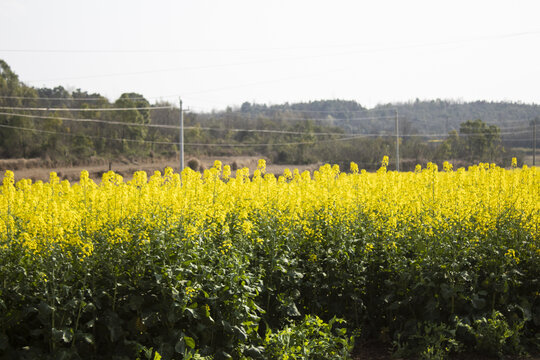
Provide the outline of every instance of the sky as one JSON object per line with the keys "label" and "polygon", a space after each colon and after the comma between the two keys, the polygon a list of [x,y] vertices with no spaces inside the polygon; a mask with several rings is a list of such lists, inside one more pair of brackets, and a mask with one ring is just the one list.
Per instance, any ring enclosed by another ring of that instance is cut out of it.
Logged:
{"label": "sky", "polygon": [[165,101],[177,103],[180,96],[185,107],[197,111],[217,110],[241,105],[244,101],[273,104],[331,99],[354,100],[368,108],[385,103],[432,99],[504,101],[540,104],[540,0],[458,0],[450,1],[428,0],[329,1],[309,0],[200,0],[194,1],[174,0],[99,0],[85,1],[63,0],[0,0],[0,55],[25,84],[36,87],[62,87],[102,94],[113,101],[125,92],[140,93],[152,102]]}

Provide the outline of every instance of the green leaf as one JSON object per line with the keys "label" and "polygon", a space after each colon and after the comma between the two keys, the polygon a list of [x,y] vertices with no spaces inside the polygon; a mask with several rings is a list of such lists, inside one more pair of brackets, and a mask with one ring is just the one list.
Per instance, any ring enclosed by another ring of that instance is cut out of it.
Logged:
{"label": "green leaf", "polygon": [[189,308],[194,309],[198,308],[198,303],[194,302],[196,303],[193,303],[188,306]]}
{"label": "green leaf", "polygon": [[193,338],[186,336],[184,336],[184,341],[186,345],[192,349],[196,348],[195,347],[195,342]]}

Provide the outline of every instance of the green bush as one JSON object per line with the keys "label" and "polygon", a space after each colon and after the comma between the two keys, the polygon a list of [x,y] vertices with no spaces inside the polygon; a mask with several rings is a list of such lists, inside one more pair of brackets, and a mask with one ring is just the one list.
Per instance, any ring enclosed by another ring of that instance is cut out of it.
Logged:
{"label": "green bush", "polygon": [[345,323],[340,319],[332,318],[327,324],[316,316],[312,316],[306,315],[302,321],[290,325],[277,332],[267,331],[264,343],[264,355],[269,359],[297,360],[304,359],[318,360],[335,359],[350,359],[350,353],[354,344],[354,337],[347,337],[345,328],[336,327],[336,325]]}
{"label": "green bush", "polygon": [[520,344],[520,333],[524,326],[524,322],[517,323],[512,326],[508,324],[505,317],[498,311],[493,311],[490,317],[483,317],[477,320],[471,325],[465,324],[463,325],[475,339],[475,348],[480,352],[488,354],[493,356],[502,357],[504,353],[514,354],[518,354],[522,352],[523,348]]}

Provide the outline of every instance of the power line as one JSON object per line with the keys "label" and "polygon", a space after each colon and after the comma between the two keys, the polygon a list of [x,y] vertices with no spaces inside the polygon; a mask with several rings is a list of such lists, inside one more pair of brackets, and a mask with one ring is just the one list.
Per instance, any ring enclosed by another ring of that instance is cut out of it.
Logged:
{"label": "power line", "polygon": [[146,124],[140,123],[130,123],[115,121],[103,120],[99,119],[77,118],[72,118],[52,116],[44,116],[23,114],[13,113],[0,112],[0,115],[8,115],[36,119],[56,119],[64,121],[86,122],[97,123],[101,123],[113,125],[130,126],[153,127],[159,128],[163,128],[178,129],[179,127],[175,125]]}
{"label": "power line", "polygon": [[12,107],[0,106],[0,109],[6,110],[33,111],[120,111],[143,110],[147,110],[168,109],[172,109],[174,108],[171,104],[170,106],[142,107],[120,108],[53,108],[45,107],[47,108],[27,107]]}
{"label": "power line", "polygon": [[[282,110],[276,110],[279,111],[285,112],[302,113],[354,113],[377,112],[395,112],[396,108],[373,109],[354,110],[348,111],[350,110],[338,110],[340,109],[332,110],[309,110],[291,109],[287,108]],[[261,110],[264,111],[275,111],[271,108],[268,108],[268,110]],[[299,103],[308,105],[310,103]]]}
{"label": "power line", "polygon": [[329,71],[320,71],[315,73],[299,75],[291,76],[269,80],[260,81],[229,86],[203,90],[189,92],[185,92],[183,95],[203,94],[207,93],[216,92],[220,92],[220,91],[254,86],[273,83],[291,80],[295,79],[308,78],[315,76],[319,76],[322,74],[327,74],[345,71],[348,69],[343,68]]}
{"label": "power line", "polygon": [[[262,64],[274,62],[297,60],[334,56],[346,55],[349,53],[343,53],[341,54],[328,54],[293,57],[286,57],[253,61],[245,62],[241,62],[207,65],[201,65],[171,68],[150,70],[129,72],[114,73],[91,75],[50,79],[29,80],[28,83],[47,82],[71,80],[91,79],[98,78],[106,78],[122,76],[143,75],[150,74],[175,72],[189,70],[201,70],[217,68]],[[199,93],[198,91],[193,93]]]}
{"label": "power line", "polygon": [[[111,125],[132,126],[161,128],[174,129],[180,129],[177,125],[130,123],[97,119],[79,118],[74,118],[51,116],[46,116],[12,113],[0,112],[0,115],[5,115],[22,117],[36,119],[56,119],[66,121],[102,123]],[[186,129],[216,131],[247,132],[269,133],[288,134],[298,134],[315,135],[319,136],[324,135],[342,135],[345,133],[339,132],[311,132],[289,131],[283,130],[261,129],[250,129],[228,128],[218,128],[194,126],[187,126]],[[379,134],[367,134],[365,135],[375,136]]]}
{"label": "power line", "polygon": [[[53,79],[32,80],[28,82],[55,81],[94,78],[113,77],[118,76],[147,74],[165,72],[214,68],[236,66],[285,61],[311,59],[316,58],[349,55],[360,53],[372,53],[376,52],[408,49],[457,44],[484,40],[508,38],[529,35],[539,34],[540,31],[534,31],[530,32],[526,32],[506,34],[496,36],[470,39],[455,40],[451,41],[417,44],[411,44],[392,47],[387,47],[368,49],[358,49],[335,53],[326,53],[314,55],[308,55],[292,57],[286,57],[254,61],[223,64],[205,65],[186,67],[162,69],[135,72],[121,73],[114,73],[88,76]],[[28,49],[0,49],[0,52],[68,52],[70,51],[50,50],[39,51],[39,50],[32,51]],[[74,53],[83,53],[88,52],[92,53],[92,50],[73,50]],[[108,52],[106,51],[93,51],[96,52]]]}
{"label": "power line", "polygon": [[176,145],[172,142],[161,142],[144,140],[140,140],[121,138],[112,138],[97,136],[82,134],[77,134],[64,132],[60,132],[44,130],[35,129],[6,125],[0,124],[0,127],[7,128],[36,132],[52,134],[64,135],[69,136],[79,136],[81,135],[89,138],[109,140],[118,141],[137,142],[148,143],[168,145]]}
{"label": "power line", "polygon": [[[98,119],[60,117],[54,116],[35,115],[12,113],[0,112],[0,115],[15,116],[36,119],[56,119],[66,121],[84,122],[93,123],[100,123],[112,125],[148,127],[150,128],[179,129],[178,125],[131,123]],[[280,130],[264,129],[221,128],[193,126],[188,126],[184,129],[194,130],[244,132],[259,133],[273,133],[280,134],[303,135],[325,136],[338,135],[346,135],[346,133],[340,132],[309,132]],[[522,132],[526,132],[530,131],[530,127],[511,127],[507,128],[499,128],[499,130],[507,131],[508,130],[518,130],[510,132],[502,132],[498,135],[510,135]],[[447,137],[448,134],[439,133],[441,134],[403,134],[399,137]],[[370,133],[365,134],[361,133],[351,133],[352,136],[365,136],[369,137],[384,136],[390,136],[393,134],[377,133],[378,134]],[[463,134],[457,134],[460,136],[470,136],[482,134],[482,132],[477,133]]]}
{"label": "power line", "polygon": [[[101,123],[113,125],[130,126],[148,127],[172,129],[180,129],[177,125],[130,123],[97,119],[75,118],[71,118],[51,116],[42,116],[22,114],[0,112],[0,115],[9,115],[37,119],[56,119],[66,121],[86,122],[95,123]],[[251,129],[229,128],[199,127],[201,126],[188,126],[184,129],[195,130],[220,131],[243,132],[268,133],[299,135],[327,136],[329,135],[346,135],[342,132],[312,132],[290,131],[283,130],[261,129]],[[364,134],[367,136],[379,136],[382,134]],[[363,134],[350,134],[353,135],[365,135]]]}
{"label": "power line", "polygon": [[[348,136],[336,139],[330,139],[311,141],[298,142],[278,143],[250,144],[238,144],[216,143],[185,143],[185,145],[196,146],[215,146],[238,147],[263,146],[274,145],[274,146],[295,145],[321,143],[339,141],[344,141],[358,139],[368,137],[375,137],[394,136],[394,134],[362,134],[326,133],[325,135],[348,135]],[[72,136],[77,136],[82,134],[77,134],[45,130],[36,129],[0,124],[0,127],[29,131]],[[177,143],[171,142],[160,142],[144,140],[140,140],[120,138],[111,138],[84,134],[86,137],[110,140],[125,141],[149,143],[174,145]],[[408,134],[404,135],[400,135],[400,137],[445,137],[448,135],[442,134]],[[509,133],[501,133],[501,135],[513,135],[519,133],[528,132],[531,130],[527,129],[522,131]],[[478,134],[473,133],[471,134],[465,134],[461,136],[473,136]],[[312,133],[306,133],[298,132],[298,134],[315,135]],[[251,129],[235,129],[239,131],[248,131]],[[220,130],[227,131],[227,129],[217,129],[209,128],[212,130]],[[251,130],[255,132],[259,130]],[[192,127],[195,129],[198,127]],[[319,133],[321,136],[323,133]]]}
{"label": "power line", "polygon": [[[102,101],[104,100],[109,101],[107,97],[104,96],[100,97],[83,97],[85,98],[71,97],[68,98],[64,97],[41,97],[19,96],[0,96],[0,98],[7,99],[33,100],[37,100],[66,101]],[[146,97],[142,96],[138,97],[131,97],[128,99],[135,100],[141,100],[156,99],[171,98],[177,95],[162,95],[164,96]]]}
{"label": "power line", "polygon": [[[387,113],[391,112],[395,113],[396,109],[395,108],[381,109],[375,109],[355,110],[351,111],[345,110],[303,110],[281,109],[265,108],[267,109],[255,110],[255,112],[244,113],[240,111],[233,111],[232,114],[246,118],[256,119],[260,116],[269,116],[281,115],[289,113],[303,113],[310,114],[314,113],[331,114],[354,114],[370,112],[383,112]],[[365,120],[388,119],[394,119],[396,115],[381,115],[377,116],[370,116],[351,118],[334,118],[330,119],[324,118],[296,118],[286,117],[286,120],[337,120],[341,121],[350,120]],[[218,116],[222,116],[228,114],[224,111],[215,114]]]}
{"label": "power line", "polygon": [[[400,135],[400,137],[447,137],[450,135],[446,134],[402,134],[404,135]],[[512,135],[520,133],[530,132],[530,128],[521,128],[524,130],[519,131],[505,132],[501,132],[497,135]],[[480,131],[481,132],[475,132],[466,134],[462,134],[458,133],[457,135],[460,137],[464,137],[481,135],[484,133]],[[391,136],[396,134],[386,134],[386,136]]]}
{"label": "power line", "polygon": [[[50,100],[55,101],[59,100],[70,101],[94,101],[107,100],[107,98],[105,97],[98,97],[76,98],[54,97],[35,97],[13,96],[0,96],[0,98],[7,99],[11,99],[32,100]],[[144,99],[144,97],[130,97],[130,99]]]}
{"label": "power line", "polygon": [[[295,50],[313,50],[335,48],[350,48],[372,46],[372,44],[360,43],[352,43],[348,44],[336,44],[316,46],[297,46],[283,47],[261,48],[187,48],[165,49],[0,49],[0,52],[31,53],[78,53],[82,54],[97,53],[110,53],[114,54],[125,53],[175,53],[198,52],[237,52],[260,51]],[[529,31],[525,32],[511,33],[465,39],[460,39],[429,43],[413,44],[381,48],[386,50],[397,49],[401,49],[411,47],[419,47],[434,46],[472,42],[487,40],[492,40],[540,34],[540,31]],[[378,49],[368,49],[371,50],[380,50]]]}
{"label": "power line", "polygon": [[[325,142],[342,141],[353,140],[364,136],[363,135],[355,136],[345,137],[337,139],[333,139],[314,141],[297,142],[277,143],[240,144],[220,143],[185,143],[185,145],[192,146],[209,146],[216,147],[214,146],[235,147],[251,147],[266,146],[270,145],[279,146],[295,145],[310,144]],[[178,143],[172,142],[165,142],[119,138],[111,138],[84,134],[84,136],[91,138],[120,141],[137,142],[167,145],[175,145]],[[1,124],[0,127],[27,131],[72,136],[78,136],[82,134],[69,133],[35,129]]]}
{"label": "power line", "polygon": [[[287,131],[277,130],[255,129],[236,129],[220,128],[202,127],[193,126],[184,128],[189,129],[195,129],[219,131],[247,132],[251,132],[292,134],[321,135],[342,135],[365,136],[373,137],[380,136],[395,136],[395,133],[353,133],[323,132],[305,132]],[[400,134],[399,137],[448,137],[448,134],[441,133],[439,134]],[[505,132],[498,133],[500,135],[509,135],[531,131],[530,128],[521,128],[515,128],[519,131]],[[476,133],[462,134],[457,134],[460,136],[470,136],[483,134],[483,132],[474,132]],[[510,130],[511,128],[501,130]]]}
{"label": "power line", "polygon": [[[56,119],[66,121],[101,123],[113,125],[130,126],[148,127],[172,129],[180,129],[178,125],[153,124],[135,123],[130,123],[97,119],[77,118],[73,118],[50,116],[43,116],[22,114],[1,112],[0,115],[8,115],[36,119]],[[227,128],[199,127],[201,126],[187,126],[186,129],[216,131],[247,132],[273,133],[286,134],[295,134],[318,135],[316,136],[325,135],[342,135],[345,133],[329,132],[311,132],[289,131],[282,130],[260,129],[249,129]]]}
{"label": "power line", "polygon": [[221,128],[203,127],[192,126],[183,128],[187,129],[196,129],[212,131],[220,131],[243,132],[268,133],[284,134],[299,135],[313,135],[317,136],[338,135],[346,135],[345,133],[329,132],[310,132],[290,131],[282,130],[260,129],[249,129],[227,128]]}
{"label": "power line", "polygon": [[[395,111],[396,108],[373,109],[355,110],[307,110],[291,109],[287,108],[283,109],[274,109],[270,107],[266,109],[260,110],[260,114],[253,113],[245,114],[239,111],[231,112],[236,116],[251,119],[258,119],[259,116],[272,116],[276,114],[299,113],[312,114],[310,113],[335,114],[343,113],[346,114],[351,114],[371,112],[386,112]],[[13,96],[0,96],[0,98],[9,99],[34,100],[67,101],[108,101],[107,97],[73,98],[49,97],[35,97]],[[394,119],[395,115],[382,115],[378,116],[351,118],[335,118],[331,119],[319,118],[294,118],[288,117],[284,120],[299,121],[315,120],[318,121],[328,120],[347,121],[367,120],[390,119]],[[134,108],[108,108],[114,110],[155,109],[177,109],[172,105],[170,106],[157,106]],[[496,122],[505,124],[510,123],[525,123],[529,120],[517,119],[493,119],[488,121]],[[105,109],[96,109],[90,108],[86,110],[75,108],[46,108],[50,111],[54,110],[67,111],[105,111]],[[142,100],[166,98],[175,96],[177,95],[166,95],[168,96],[144,97],[129,97],[133,100]],[[226,113],[223,111],[216,114],[220,117]],[[10,109],[14,109],[21,110],[22,108],[11,107]],[[24,108],[24,110],[32,110],[32,108]],[[7,109],[7,107],[0,107],[0,109]],[[489,125],[499,125],[487,123]]]}
{"label": "power line", "polygon": [[185,145],[196,146],[210,146],[214,147],[214,146],[237,147],[249,147],[270,146],[268,145],[277,146],[302,145],[311,145],[317,143],[321,143],[343,141],[347,141],[357,139],[364,136],[351,136],[349,137],[345,137],[336,139],[332,139],[312,141],[297,142],[277,143],[272,143],[250,144],[231,144],[225,143],[227,144],[213,143],[185,143]]}
{"label": "power line", "polygon": [[[276,112],[275,114],[258,114],[245,114],[238,112],[233,112],[234,115],[240,118],[254,120],[258,120],[263,116],[262,120],[266,120],[301,121],[356,121],[367,120],[390,119],[394,119],[394,116],[375,116],[367,117],[345,118],[346,119],[338,118],[319,118],[313,117],[299,118],[289,117],[285,115],[285,112],[283,113]],[[219,114],[218,118],[224,114]],[[281,115],[280,117],[276,117],[276,115]]]}
{"label": "power line", "polygon": [[529,120],[527,119],[486,119],[485,121],[497,122],[504,123],[529,123]]}
{"label": "power line", "polygon": [[[356,110],[304,110],[288,108],[281,109],[270,106],[268,108],[260,110],[261,113],[270,116],[266,113],[307,113],[324,113],[328,114],[337,113],[353,114],[357,113],[376,112],[395,112],[396,108],[379,108]],[[36,97],[14,96],[6,96],[0,95],[0,99],[40,100],[45,101],[83,101],[109,101],[106,96],[98,97],[74,98],[56,97]],[[129,97],[133,100],[139,100],[160,99],[176,97],[179,95],[160,95],[162,96],[144,97]],[[492,119],[485,121],[490,121],[502,123],[523,123],[529,120],[517,119]],[[391,119],[395,116],[375,116],[373,117],[364,117],[356,119],[353,118],[349,119],[334,119],[337,120],[364,120],[386,118]],[[244,114],[239,111],[234,111],[233,114],[248,117],[255,118],[257,114]],[[312,118],[305,119],[303,118],[287,118],[287,120],[312,120]],[[193,108],[205,109],[201,107],[189,106]],[[225,112],[221,111],[216,114],[221,115]],[[228,105],[225,103],[221,103],[218,105]],[[310,104],[301,102],[300,104]],[[171,105],[171,108],[175,109],[175,107]],[[159,108],[154,106],[152,109]],[[218,103],[210,103],[214,105]]]}
{"label": "power line", "polygon": [[[270,145],[275,146],[309,145],[324,143],[346,141],[354,140],[367,137],[376,136],[385,136],[380,134],[354,134],[356,135],[335,139],[331,139],[312,141],[278,143],[235,144],[227,143],[186,143],[183,145],[190,146],[223,147],[261,147]],[[166,145],[176,145],[176,142],[167,142],[118,138],[113,138],[89,135],[82,135],[90,138],[114,141],[121,141],[153,144]],[[0,127],[43,133],[54,134],[69,136],[79,136],[80,134],[69,133],[34,129],[0,124]],[[403,135],[404,136],[439,136],[441,135],[435,134],[424,135],[417,134]],[[515,139],[515,141],[530,141],[530,139]],[[389,134],[386,136],[393,136],[393,134]]]}
{"label": "power line", "polygon": [[[162,109],[176,109],[175,107],[171,106],[138,107],[138,108],[66,108],[42,108],[20,107],[6,107],[0,106],[0,109],[8,110],[29,111],[110,111],[133,110],[142,110],[149,109],[147,110]],[[394,116],[381,115],[381,116],[360,117],[343,119],[337,118],[299,118],[283,117],[279,120],[293,121],[307,121],[311,120],[320,121],[356,121],[369,120],[390,119],[394,119]],[[252,114],[244,114],[240,112],[233,112],[234,115],[245,119],[258,119],[262,115]],[[278,119],[273,118],[272,120],[278,120]],[[265,115],[270,117],[272,115]],[[281,114],[278,111],[277,114]]]}
{"label": "power line", "polygon": [[[167,106],[156,106],[146,107],[124,108],[44,108],[22,107],[10,107],[0,106],[0,109],[8,110],[29,111],[120,111],[143,110],[176,109],[173,105]],[[279,119],[274,118],[270,119],[262,119],[266,120],[299,121],[358,121],[369,120],[390,119],[394,119],[396,115],[383,115],[379,116],[375,116],[350,118],[341,119],[343,118],[299,118],[283,117]],[[374,111],[391,111],[388,109],[380,110],[372,109],[347,112],[338,110],[334,111],[300,110],[292,110],[275,111],[274,114],[261,114],[264,116],[275,116],[275,115],[289,112],[312,113],[338,113],[342,112],[351,113],[356,113]],[[244,114],[240,112],[233,112],[234,115],[246,119],[254,119],[258,120],[261,115],[253,114]],[[502,119],[498,122],[504,123],[521,122],[527,122],[524,120],[510,119],[508,120]],[[21,114],[7,113],[0,113],[3,115],[10,115],[25,116]],[[508,130],[513,128],[498,128],[502,130]],[[487,125],[492,125],[499,126],[496,124],[487,123]],[[57,99],[70,100],[72,99],[59,98]],[[8,97],[11,98],[24,98],[22,97]],[[270,111],[274,111],[270,110],[264,110],[261,112]],[[90,121],[92,119],[86,119],[86,121]],[[63,119],[70,120],[67,118],[61,118]],[[27,98],[30,99],[37,99],[35,98]],[[38,98],[41,99],[48,99],[46,98]],[[130,98],[134,99],[138,98]]]}

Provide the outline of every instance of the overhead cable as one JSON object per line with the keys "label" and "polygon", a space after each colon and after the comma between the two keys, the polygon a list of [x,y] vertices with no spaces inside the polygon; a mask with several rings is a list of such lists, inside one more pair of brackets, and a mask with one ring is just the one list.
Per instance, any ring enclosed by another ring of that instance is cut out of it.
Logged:
{"label": "overhead cable", "polygon": [[[64,100],[65,101],[99,101],[108,100],[107,96],[97,97],[80,97],[82,98],[74,97],[67,98],[63,97],[41,97],[19,96],[0,96],[0,99],[9,99],[32,100],[43,100],[60,101]],[[142,96],[138,97],[131,97],[128,99],[135,100],[161,99],[164,98],[178,97],[180,95],[162,95],[164,96],[146,97]]]}
{"label": "overhead cable", "polygon": [[141,107],[117,108],[68,108],[46,107],[16,107],[0,106],[0,109],[6,110],[29,111],[120,111],[143,110],[171,109],[175,108],[171,105],[167,106]]}
{"label": "overhead cable", "polygon": [[[236,52],[259,51],[296,50],[316,50],[328,48],[350,48],[372,46],[372,44],[360,43],[350,43],[348,44],[338,44],[307,46],[297,46],[262,48],[178,48],[156,49],[23,49],[0,49],[0,52],[38,53],[79,53],[83,54],[94,53],[170,53],[201,52]],[[540,31],[522,31],[524,32],[511,33],[469,38],[419,44],[411,44],[384,48],[387,49],[399,49],[407,47],[417,47],[434,46],[472,42],[487,40],[493,40],[517,37],[540,34]]]}
{"label": "overhead cable", "polygon": [[152,127],[160,128],[179,129],[179,125],[165,125],[155,124],[133,123],[104,120],[99,119],[77,118],[72,118],[53,116],[47,116],[33,115],[13,113],[0,112],[0,115],[8,115],[27,118],[40,119],[56,119],[64,121],[85,122],[94,123],[101,123],[113,125],[129,126]]}
{"label": "overhead cable", "polygon": [[[76,98],[54,97],[36,97],[14,96],[0,96],[0,98],[6,99],[10,99],[33,100],[41,100],[62,101],[60,100],[67,101],[94,101],[107,100],[107,98],[105,97],[96,97]],[[146,99],[143,97],[130,97],[130,99]]]}
{"label": "overhead cable", "polygon": [[[351,137],[346,137],[335,139],[312,141],[297,142],[277,143],[260,143],[250,144],[210,143],[183,143],[187,146],[208,146],[215,147],[219,146],[226,147],[255,147],[272,145],[277,146],[311,144],[323,142],[342,141],[351,140],[362,136],[349,136]],[[113,138],[89,135],[84,134],[85,137],[117,141],[122,141],[168,145],[176,145],[179,143],[173,142],[166,142],[142,140],[119,138]],[[0,127],[36,132],[72,136],[80,136],[81,134],[70,133],[36,129],[0,124]]]}
{"label": "overhead cable", "polygon": [[[28,118],[47,119],[56,119],[64,121],[84,122],[93,123],[100,123],[112,125],[131,126],[172,129],[176,130],[181,127],[177,125],[156,124],[134,123],[96,119],[78,118],[74,118],[51,116],[45,116],[24,114],[0,112],[0,115],[8,115]],[[210,127],[190,126],[185,126],[184,129],[193,130],[220,131],[262,133],[292,134],[297,135],[313,135],[317,136],[340,135],[347,134],[342,132],[315,132],[262,129],[221,128]],[[504,131],[515,130],[511,132],[505,132],[499,134],[504,135],[530,131],[530,127],[510,127],[508,128],[498,128]],[[403,134],[399,137],[447,137],[449,134]],[[354,133],[348,135],[379,136],[391,136],[396,135],[393,133],[378,133],[374,134]],[[482,134],[482,132],[470,133],[470,135]],[[460,136],[467,136],[468,134],[457,134]]]}
{"label": "overhead cable", "polygon": [[137,142],[148,143],[168,145],[174,145],[177,143],[167,142],[160,142],[154,141],[140,140],[121,138],[112,138],[97,136],[82,134],[77,134],[64,132],[60,132],[45,130],[34,129],[7,125],[0,124],[0,127],[28,131],[44,133],[71,136],[84,136],[89,138],[109,140],[118,141]]}
{"label": "overhead cable", "polygon": [[[96,119],[78,118],[72,118],[52,116],[43,116],[23,114],[0,112],[0,115],[8,115],[28,118],[47,119],[56,119],[64,121],[84,122],[93,123],[100,123],[113,125],[147,127],[172,129],[176,130],[181,127],[178,125],[155,124],[133,123]],[[223,131],[240,132],[250,132],[269,133],[290,134],[322,135],[342,135],[345,133],[331,132],[311,132],[289,131],[282,130],[260,129],[248,129],[226,128],[201,127],[197,126],[184,126],[184,129],[193,130]]]}

